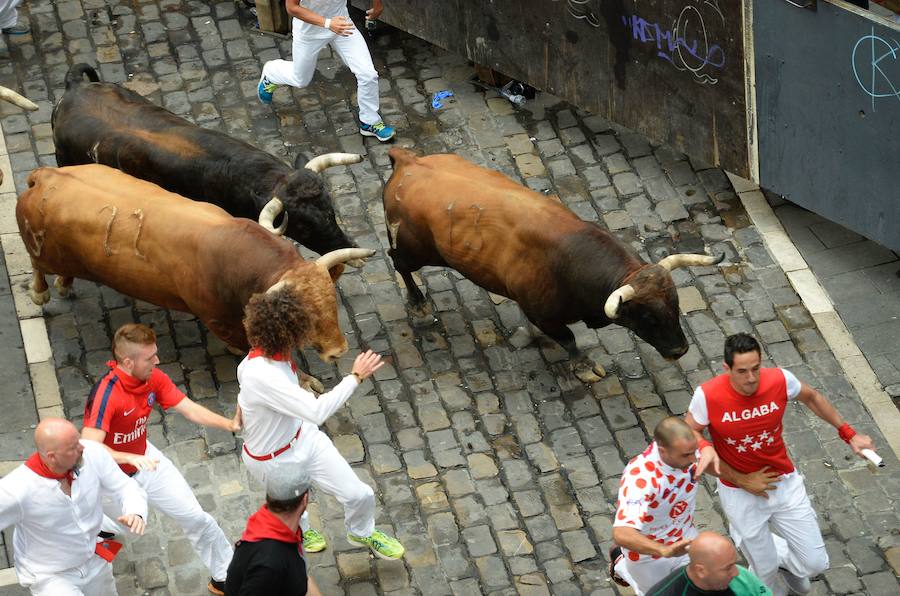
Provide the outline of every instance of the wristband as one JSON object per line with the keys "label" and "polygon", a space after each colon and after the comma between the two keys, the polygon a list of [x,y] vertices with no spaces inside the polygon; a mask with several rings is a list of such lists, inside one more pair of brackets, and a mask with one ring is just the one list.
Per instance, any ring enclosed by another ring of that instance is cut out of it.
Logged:
{"label": "wristband", "polygon": [[350,373],[356,378],[358,384],[360,384],[363,382],[362,379],[358,373],[354,372]]}
{"label": "wristband", "polygon": [[838,432],[839,436],[844,442],[849,444],[850,441],[857,433],[849,423],[846,423],[839,428],[838,427]]}
{"label": "wristband", "polygon": [[705,439],[701,439],[698,441],[698,445],[697,449],[702,452],[703,449],[707,447],[714,447],[712,443],[709,441]]}
{"label": "wristband", "polygon": [[325,18],[324,25],[322,26],[326,29],[330,30],[331,26],[332,19],[330,18]]}

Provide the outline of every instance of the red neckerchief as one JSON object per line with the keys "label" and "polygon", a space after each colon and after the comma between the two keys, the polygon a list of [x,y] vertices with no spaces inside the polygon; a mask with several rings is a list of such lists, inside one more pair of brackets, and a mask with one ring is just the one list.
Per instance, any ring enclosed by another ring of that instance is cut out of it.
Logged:
{"label": "red neckerchief", "polygon": [[149,381],[142,381],[122,370],[114,359],[106,362],[106,364],[115,374],[118,378],[123,388],[133,393],[146,386]]}
{"label": "red neckerchief", "polygon": [[290,544],[297,544],[298,551],[302,556],[302,531],[298,528],[295,532],[286,526],[282,520],[268,510],[267,505],[264,504],[258,511],[249,517],[246,528],[241,537],[242,542],[256,542],[267,539],[271,539]]}
{"label": "red neckerchief", "polygon": [[278,353],[270,356],[266,354],[259,348],[253,347],[248,354],[248,359],[252,359],[258,357],[263,357],[271,360],[285,362],[289,363],[293,372],[297,372],[297,367],[295,362],[289,355],[285,355]]}
{"label": "red neckerchief", "polygon": [[40,457],[36,451],[26,460],[25,465],[34,472],[40,476],[51,479],[58,480],[67,479],[71,485],[75,479],[73,471],[71,469],[62,474],[56,474],[51,471]]}

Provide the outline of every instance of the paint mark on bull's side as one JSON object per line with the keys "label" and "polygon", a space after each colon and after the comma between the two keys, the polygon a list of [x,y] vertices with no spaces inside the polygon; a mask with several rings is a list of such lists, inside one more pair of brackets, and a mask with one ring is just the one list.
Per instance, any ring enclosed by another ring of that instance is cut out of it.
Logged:
{"label": "paint mark on bull's side", "polygon": [[107,209],[111,209],[111,215],[107,223],[104,241],[104,251],[106,256],[109,257],[119,252],[112,250],[110,243],[112,228],[114,222],[117,215],[117,207],[112,205],[106,205],[97,212],[100,214]]}
{"label": "paint mark on bull's side", "polygon": [[397,250],[397,237],[400,225],[399,221],[395,223],[388,223],[389,232],[389,237],[392,250]]}
{"label": "paint mark on bull's side", "polygon": [[466,241],[466,247],[473,250],[480,251],[484,245],[483,232],[480,227],[480,222],[484,209],[478,203],[473,203],[470,207],[470,209],[475,211],[473,218],[473,231],[477,233],[477,236],[480,241],[478,247],[473,247],[470,241]]}
{"label": "paint mark on bull's side", "polygon": [[143,254],[138,247],[138,245],[142,231],[142,227],[144,219],[144,214],[142,209],[137,209],[131,214],[138,219],[138,226],[133,245],[134,253],[137,257],[146,260],[146,255]]}
{"label": "paint mark on bull's side", "polygon": [[100,141],[96,141],[88,152],[88,156],[91,160],[91,161],[95,163],[99,163],[98,152]]}
{"label": "paint mark on bull's side", "polygon": [[32,246],[32,250],[30,251],[34,257],[40,257],[41,254],[45,236],[45,230],[35,232],[26,216],[24,222],[25,229],[30,237]]}
{"label": "paint mark on bull's side", "polygon": [[[873,26],[870,34],[860,38],[853,47],[851,60],[854,76],[859,86],[871,99],[872,112],[875,110],[876,99],[887,98],[895,98],[900,102],[900,88],[892,81],[892,76],[900,81],[900,43],[895,39],[886,39],[875,34]],[[888,58],[892,59],[882,64]]]}
{"label": "paint mark on bull's side", "polygon": [[453,246],[453,216],[452,211],[455,205],[455,201],[449,204],[447,208],[447,212],[449,223],[449,247],[452,248]]}

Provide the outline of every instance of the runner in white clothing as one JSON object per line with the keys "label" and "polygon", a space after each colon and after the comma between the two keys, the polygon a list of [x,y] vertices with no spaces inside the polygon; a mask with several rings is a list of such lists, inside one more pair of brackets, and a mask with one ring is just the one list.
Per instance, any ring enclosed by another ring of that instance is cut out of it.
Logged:
{"label": "runner in white clothing", "polygon": [[[257,90],[259,100],[265,104],[271,103],[275,89],[281,84],[302,88],[308,86],[314,75],[319,52],[329,44],[358,79],[357,99],[359,106],[360,133],[364,136],[372,136],[385,143],[395,136],[395,130],[383,122],[379,114],[380,105],[378,75],[365,41],[350,19],[346,0],[285,0],[287,13],[292,16],[292,61],[280,60],[269,61],[264,64]],[[371,9],[366,12],[367,20],[377,20],[383,9],[382,0],[373,0]]]}
{"label": "runner in white clothing", "polygon": [[659,422],[654,430],[654,440],[646,450],[628,463],[621,477],[616,514],[613,525],[613,539],[616,545],[610,552],[610,576],[621,585],[630,585],[638,596],[642,595],[674,570],[688,564],[687,548],[697,533],[693,521],[697,489],[696,469],[697,455],[697,441],[690,427],[680,418],[670,417]]}
{"label": "runner in white clothing", "polygon": [[136,534],[142,534],[147,513],[146,494],[133,479],[127,477],[101,445],[91,441],[79,441],[79,432],[69,421],[51,418],[42,421],[35,431],[36,452],[23,464],[0,480],[0,530],[15,524],[13,543],[15,568],[19,582],[37,596],[113,596],[117,593],[110,562],[121,544],[110,541],[97,542],[103,516],[101,498],[105,494],[115,499],[124,513],[118,520]]}
{"label": "runner in white clothing", "polygon": [[[243,414],[244,436],[242,458],[251,474],[265,486],[268,477],[286,466],[302,466],[310,475],[313,485],[332,495],[344,506],[349,542],[369,547],[379,558],[396,559],[402,557],[404,549],[398,541],[375,528],[375,500],[373,490],[359,479],[331,441],[318,427],[347,401],[359,384],[382,366],[381,357],[369,351],[356,357],[352,370],[333,390],[317,397],[300,385],[296,367],[289,354],[307,343],[308,319],[302,308],[293,301],[280,300],[277,293],[255,294],[246,306],[244,324],[252,349],[238,367],[239,394],[238,403]],[[303,518],[300,525],[304,535],[304,551],[315,552],[324,549],[324,538],[309,526],[308,520]]]}

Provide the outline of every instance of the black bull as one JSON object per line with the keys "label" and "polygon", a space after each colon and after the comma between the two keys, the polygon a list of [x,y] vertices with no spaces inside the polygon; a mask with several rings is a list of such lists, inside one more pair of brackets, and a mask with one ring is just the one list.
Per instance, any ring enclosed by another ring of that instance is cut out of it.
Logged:
{"label": "black bull", "polygon": [[256,220],[269,200],[276,196],[283,204],[287,219],[286,236],[321,254],[342,248],[356,246],[338,226],[330,197],[317,172],[325,167],[360,161],[358,155],[338,154],[324,165],[319,157],[307,164],[307,168],[292,168],[270,154],[221,132],[200,127],[148,101],[136,93],[114,84],[101,83],[95,70],[87,64],[75,64],[66,75],[66,91],[51,116],[58,166],[98,163],[119,169],[131,175],[157,184],[170,191],[195,200],[216,204],[234,216]]}

